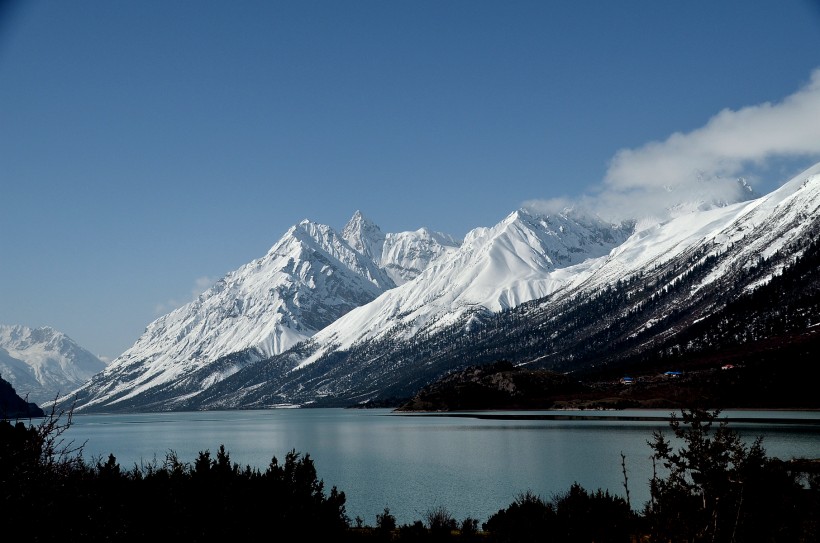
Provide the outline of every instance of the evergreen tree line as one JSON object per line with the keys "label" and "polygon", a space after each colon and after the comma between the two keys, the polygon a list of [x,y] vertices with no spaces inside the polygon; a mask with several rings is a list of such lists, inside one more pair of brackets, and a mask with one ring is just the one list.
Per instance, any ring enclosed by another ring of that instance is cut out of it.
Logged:
{"label": "evergreen tree line", "polygon": [[223,445],[214,456],[203,450],[192,463],[182,462],[170,451],[164,459],[124,470],[113,455],[88,462],[82,458],[82,449],[63,439],[70,422],[52,413],[38,425],[0,420],[0,517],[5,534],[24,533],[30,541],[138,541],[178,539],[182,541],[250,540],[370,541],[605,542],[816,542],[820,533],[820,478],[816,461],[783,461],[767,456],[760,439],[747,446],[719,417],[719,412],[694,409],[670,417],[671,437],[656,431],[649,440],[655,476],[649,481],[651,500],[639,510],[631,506],[625,457],[623,466],[625,498],[600,490],[590,492],[577,484],[548,500],[527,490],[484,522],[469,517],[458,522],[444,507],[429,509],[423,519],[400,526],[387,507],[370,526],[362,518],[350,519],[346,514],[344,493],[333,487],[327,493],[310,456],[291,450],[281,464],[275,457],[264,471],[233,463]]}

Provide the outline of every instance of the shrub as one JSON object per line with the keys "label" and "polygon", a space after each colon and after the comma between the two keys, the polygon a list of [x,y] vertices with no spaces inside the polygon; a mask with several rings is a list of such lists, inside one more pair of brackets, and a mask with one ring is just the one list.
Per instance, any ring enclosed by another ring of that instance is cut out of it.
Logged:
{"label": "shrub", "polygon": [[643,510],[654,540],[674,541],[801,541],[810,527],[807,503],[815,498],[800,486],[797,473],[789,472],[780,460],[767,458],[760,437],[747,447],[737,433],[729,429],[726,420],[718,421],[719,411],[695,410],[682,410],[681,419],[672,414],[670,425],[681,446],[676,450],[662,432],[655,432],[649,444],[653,451],[653,462],[659,463],[666,476],[655,475],[650,482],[650,501]]}
{"label": "shrub", "polygon": [[500,510],[489,518],[483,526],[484,530],[490,532],[495,540],[506,542],[518,542],[522,543],[542,541],[545,534],[551,533],[554,527],[556,514],[553,506],[532,492],[528,491],[519,495],[511,505],[505,509]]}
{"label": "shrub", "polygon": [[391,532],[397,528],[396,520],[395,516],[391,514],[389,508],[385,507],[382,514],[376,514],[376,524],[378,529],[385,532]]}
{"label": "shrub", "polygon": [[430,535],[433,540],[439,540],[449,538],[453,531],[457,529],[458,525],[457,521],[445,507],[441,506],[437,506],[427,511],[425,515],[426,523]]}
{"label": "shrub", "polygon": [[633,515],[625,500],[619,497],[610,495],[607,491],[598,490],[594,493],[589,493],[575,482],[566,493],[555,497],[553,501],[556,512],[556,519],[554,531],[557,540],[569,543],[586,543],[592,541],[599,543],[629,542],[633,526]]}

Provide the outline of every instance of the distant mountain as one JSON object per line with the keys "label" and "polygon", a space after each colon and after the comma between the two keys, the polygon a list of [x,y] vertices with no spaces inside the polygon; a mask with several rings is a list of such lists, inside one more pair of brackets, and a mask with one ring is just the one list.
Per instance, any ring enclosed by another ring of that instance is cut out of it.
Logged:
{"label": "distant mountain", "polygon": [[34,403],[26,401],[26,399],[20,397],[11,384],[0,376],[0,419],[13,419],[35,417],[40,417],[44,416],[44,411]]}
{"label": "distant mountain", "polygon": [[95,356],[75,343],[70,337],[49,327],[34,329],[17,325],[0,325],[0,375],[9,382],[25,398],[39,404],[55,400],[57,396],[69,392],[82,384],[105,367],[105,363]]}

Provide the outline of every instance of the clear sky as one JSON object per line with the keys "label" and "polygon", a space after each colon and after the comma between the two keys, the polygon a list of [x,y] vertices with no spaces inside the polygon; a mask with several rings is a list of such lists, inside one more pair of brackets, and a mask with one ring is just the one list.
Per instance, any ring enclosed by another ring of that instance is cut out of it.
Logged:
{"label": "clear sky", "polygon": [[358,208],[388,233],[426,227],[460,236],[476,226],[490,226],[526,202],[538,208],[581,202],[612,216],[659,204],[656,195],[702,190],[704,182],[747,176],[762,194],[820,158],[820,3],[811,0],[437,1],[250,1],[99,0],[0,2],[0,323],[56,327],[93,352],[111,359],[130,347],[151,320],[186,302],[224,274],[265,253],[291,225],[305,218],[340,228]]}

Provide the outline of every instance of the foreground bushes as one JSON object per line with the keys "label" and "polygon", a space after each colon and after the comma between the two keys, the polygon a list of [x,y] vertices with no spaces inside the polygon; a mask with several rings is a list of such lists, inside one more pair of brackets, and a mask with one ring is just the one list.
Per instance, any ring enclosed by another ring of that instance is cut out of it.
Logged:
{"label": "foreground bushes", "polygon": [[192,464],[183,463],[171,452],[164,461],[123,470],[112,454],[107,460],[88,463],[82,460],[79,450],[63,444],[59,437],[65,428],[52,419],[37,427],[0,420],[0,513],[5,530],[14,525],[16,533],[26,533],[32,541],[165,541],[172,538],[184,541],[242,540],[283,536],[295,528],[304,537],[330,537],[345,533],[349,523],[345,513],[345,496],[334,487],[326,494],[310,457],[293,451],[287,454],[282,464],[274,457],[265,472],[231,462],[228,452],[221,446],[213,459],[209,451],[201,452]]}
{"label": "foreground bushes", "polygon": [[791,464],[767,457],[759,440],[748,447],[724,423],[717,423],[718,412],[682,411],[682,418],[672,417],[670,425],[680,446],[677,450],[662,433],[655,433],[650,443],[656,474],[650,482],[651,500],[638,515],[624,499],[603,491],[589,492],[576,484],[548,501],[528,491],[489,518],[479,531],[479,520],[468,518],[458,522],[444,507],[429,510],[424,520],[400,526],[386,508],[372,528],[357,518],[352,524],[345,512],[345,495],[332,487],[327,494],[309,455],[290,451],[281,464],[275,457],[265,471],[233,463],[222,445],[214,457],[205,450],[189,465],[169,452],[164,460],[123,470],[114,456],[85,462],[80,449],[61,439],[71,420],[63,421],[53,413],[37,426],[0,420],[0,525],[6,533],[25,533],[31,541],[139,541],[177,539],[183,541],[250,540],[388,541],[609,542],[652,541],[666,542],[817,541],[820,504],[816,463]]}
{"label": "foreground bushes", "polygon": [[737,433],[729,429],[726,421],[718,422],[718,413],[701,410],[684,411],[680,419],[673,414],[670,424],[675,436],[682,445],[677,450],[661,432],[655,432],[649,444],[654,452],[656,475],[650,482],[651,499],[644,509],[645,529],[655,541],[685,542],[691,541],[729,542],[736,541],[820,541],[820,491],[817,462],[787,462],[767,457],[760,437],[750,446],[744,445]]}

